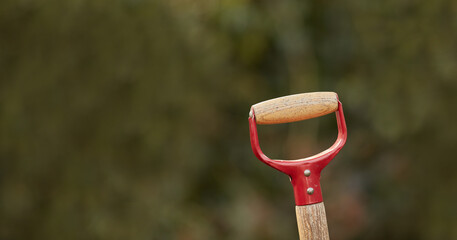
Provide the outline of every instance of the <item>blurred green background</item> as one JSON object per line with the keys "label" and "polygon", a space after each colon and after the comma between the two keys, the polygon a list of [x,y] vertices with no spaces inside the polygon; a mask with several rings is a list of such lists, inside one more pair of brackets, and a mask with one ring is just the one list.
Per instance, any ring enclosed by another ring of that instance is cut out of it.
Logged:
{"label": "blurred green background", "polygon": [[[1,0],[0,5],[0,240],[29,239],[172,239],[181,240],[214,239],[298,239],[292,188],[287,177],[259,162],[251,152],[247,117],[251,105],[264,100],[296,93],[318,91],[336,91],[343,103],[349,132],[347,144],[323,173],[322,181],[331,239],[457,239],[457,160],[454,152],[457,146],[457,2],[452,0],[418,1],[390,0],[382,1],[264,0],[208,0],[204,1],[176,0],[151,1],[141,0]],[[261,145],[268,156],[289,159],[312,155],[331,146],[337,133],[334,114],[298,123],[259,127]]]}

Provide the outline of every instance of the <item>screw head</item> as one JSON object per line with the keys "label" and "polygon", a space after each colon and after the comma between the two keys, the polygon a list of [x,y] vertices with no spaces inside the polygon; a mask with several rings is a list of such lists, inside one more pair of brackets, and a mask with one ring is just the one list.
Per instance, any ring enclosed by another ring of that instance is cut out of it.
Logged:
{"label": "screw head", "polygon": [[311,171],[308,169],[307,168],[304,172],[304,175],[308,177],[311,175]]}
{"label": "screw head", "polygon": [[311,195],[314,193],[314,189],[312,188],[308,188],[307,191],[308,194]]}

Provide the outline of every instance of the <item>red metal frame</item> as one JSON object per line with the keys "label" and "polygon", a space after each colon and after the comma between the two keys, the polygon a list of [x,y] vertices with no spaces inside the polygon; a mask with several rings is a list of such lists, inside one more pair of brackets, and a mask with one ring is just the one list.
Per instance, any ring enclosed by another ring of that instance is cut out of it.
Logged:
{"label": "red metal frame", "polygon": [[[328,149],[311,157],[295,160],[272,160],[265,155],[260,148],[259,143],[256,123],[255,118],[255,112],[251,108],[252,114],[249,119],[251,146],[254,153],[257,158],[266,164],[290,176],[294,191],[296,206],[318,203],[323,201],[320,183],[320,175],[322,170],[337,154],[345,144],[347,137],[347,130],[341,102],[338,100],[338,110],[335,112],[338,126],[338,137],[334,144]],[[306,193],[308,188],[313,188],[314,192],[311,194]],[[304,171],[309,169],[311,173],[309,176],[305,176]]]}

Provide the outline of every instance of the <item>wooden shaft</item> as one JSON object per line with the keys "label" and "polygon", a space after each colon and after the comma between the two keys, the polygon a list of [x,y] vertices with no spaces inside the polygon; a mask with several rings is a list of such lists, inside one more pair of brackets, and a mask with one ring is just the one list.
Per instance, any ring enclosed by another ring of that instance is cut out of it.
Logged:
{"label": "wooden shaft", "polygon": [[315,204],[300,206],[296,206],[296,212],[298,228],[299,232],[300,240],[329,240],[329,236],[326,216],[324,203],[323,202]]}
{"label": "wooden shaft", "polygon": [[252,106],[255,114],[257,124],[275,124],[293,122],[322,116],[333,112],[338,109],[338,98],[336,93],[332,92],[316,92],[312,93],[306,93],[291,95],[273,99],[258,103]]}

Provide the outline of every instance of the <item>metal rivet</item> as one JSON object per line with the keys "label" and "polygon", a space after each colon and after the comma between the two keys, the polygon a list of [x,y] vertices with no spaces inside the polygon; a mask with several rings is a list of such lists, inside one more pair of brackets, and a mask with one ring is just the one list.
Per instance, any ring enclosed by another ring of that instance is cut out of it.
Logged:
{"label": "metal rivet", "polygon": [[307,191],[308,194],[311,195],[314,193],[314,189],[312,188],[308,188]]}
{"label": "metal rivet", "polygon": [[308,169],[307,168],[304,172],[304,175],[308,177],[311,175],[311,171]]}

